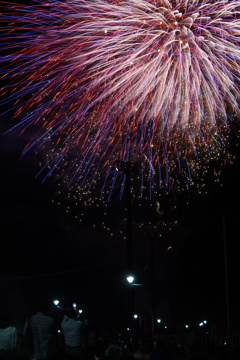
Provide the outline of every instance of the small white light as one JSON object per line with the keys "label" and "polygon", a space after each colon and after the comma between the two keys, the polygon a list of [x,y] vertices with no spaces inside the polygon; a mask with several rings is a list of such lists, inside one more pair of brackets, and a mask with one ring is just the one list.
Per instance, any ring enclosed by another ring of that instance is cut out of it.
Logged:
{"label": "small white light", "polygon": [[127,277],[127,281],[130,283],[133,283],[134,279],[134,277],[130,275],[130,276]]}

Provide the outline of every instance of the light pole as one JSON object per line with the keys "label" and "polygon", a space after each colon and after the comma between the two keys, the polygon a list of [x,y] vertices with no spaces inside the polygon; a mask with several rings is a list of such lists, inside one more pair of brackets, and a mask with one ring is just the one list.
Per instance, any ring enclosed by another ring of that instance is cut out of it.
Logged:
{"label": "light pole", "polygon": [[[127,276],[133,276],[133,257],[132,236],[132,229],[131,206],[131,198],[130,175],[131,172],[137,172],[138,168],[137,163],[131,162],[121,161],[117,161],[117,167],[119,171],[123,171],[125,174],[125,185],[126,213],[126,231],[127,253]],[[129,289],[129,316],[130,322],[133,315],[134,307],[133,288],[130,283],[128,287]]]}
{"label": "light pole", "polygon": [[224,252],[224,266],[225,284],[225,288],[226,306],[226,311],[227,329],[227,340],[229,344],[230,338],[230,332],[231,334],[230,327],[230,320],[229,301],[229,295],[228,276],[228,269],[227,248],[226,229],[226,217],[224,214],[222,217],[223,234]]}
{"label": "light pole", "polygon": [[148,233],[148,238],[150,241],[150,246],[151,266],[151,307],[152,309],[151,314],[152,320],[151,318],[152,336],[153,341],[154,339],[155,335],[155,331],[156,311],[156,303],[155,284],[155,267],[154,248],[154,241],[156,238],[156,231],[153,230]]}

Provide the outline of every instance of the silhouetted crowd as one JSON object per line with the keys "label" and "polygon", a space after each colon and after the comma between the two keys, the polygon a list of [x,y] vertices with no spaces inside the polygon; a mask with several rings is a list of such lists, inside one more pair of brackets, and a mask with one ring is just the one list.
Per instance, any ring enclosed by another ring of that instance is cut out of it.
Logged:
{"label": "silhouetted crowd", "polygon": [[235,344],[233,348],[222,346],[210,348],[206,351],[196,346],[193,332],[187,332],[184,336],[184,340],[179,341],[179,335],[175,333],[169,334],[159,334],[153,338],[152,334],[140,331],[132,332],[127,331],[123,333],[117,329],[101,330],[93,330],[79,314],[79,310],[72,305],[66,307],[60,321],[57,321],[48,311],[48,303],[45,301],[40,301],[37,305],[34,313],[26,319],[22,332],[19,332],[17,328],[10,323],[10,314],[2,309],[0,311],[0,360],[173,360],[177,359],[188,360],[240,360],[240,342]]}

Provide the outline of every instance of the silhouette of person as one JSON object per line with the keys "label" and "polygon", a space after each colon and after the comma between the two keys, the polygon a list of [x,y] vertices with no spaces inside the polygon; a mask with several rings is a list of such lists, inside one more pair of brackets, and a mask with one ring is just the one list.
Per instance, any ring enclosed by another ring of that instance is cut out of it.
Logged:
{"label": "silhouette of person", "polygon": [[9,359],[10,360],[14,359],[17,355],[18,335],[17,329],[15,326],[11,326],[10,323],[9,313],[6,311],[2,310],[1,312],[0,310],[0,360],[5,360]]}
{"label": "silhouette of person", "polygon": [[83,348],[83,341],[85,326],[85,322],[80,320],[79,320],[77,312],[75,308],[71,305],[65,308],[65,314],[61,323],[61,327],[63,332],[65,345],[65,353],[71,355],[74,360],[78,360],[83,358],[84,351]]}
{"label": "silhouette of person", "polygon": [[25,325],[23,335],[26,336],[29,331],[31,333],[32,343],[32,351],[31,360],[46,360],[49,356],[54,354],[57,350],[57,326],[56,322],[54,318],[48,314],[48,304],[46,300],[42,300],[37,303],[36,313],[28,318]]}

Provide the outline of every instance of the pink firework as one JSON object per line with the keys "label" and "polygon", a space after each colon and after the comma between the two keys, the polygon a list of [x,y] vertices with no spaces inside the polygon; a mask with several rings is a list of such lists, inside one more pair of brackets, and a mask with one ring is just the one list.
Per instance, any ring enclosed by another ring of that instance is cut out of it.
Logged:
{"label": "pink firework", "polygon": [[162,185],[164,180],[168,187],[170,173],[184,170],[191,179],[189,161],[199,161],[203,152],[215,156],[225,145],[225,135],[228,131],[230,115],[238,115],[240,60],[240,20],[239,11],[240,1],[206,1],[102,0],[72,1],[42,1],[26,6],[14,4],[2,6],[4,10],[1,16],[1,36],[4,40],[4,54],[1,58],[4,68],[2,72],[4,107],[9,103],[14,111],[16,122],[11,129],[25,134],[28,140],[24,153],[37,150],[46,154],[45,163],[41,171],[47,177],[55,173],[57,177],[62,177],[68,186],[74,183],[88,190],[100,185],[103,190],[109,185],[108,197],[116,184],[119,173],[116,167],[117,160],[139,162],[138,187],[141,192],[144,187],[150,188],[149,195]]}

